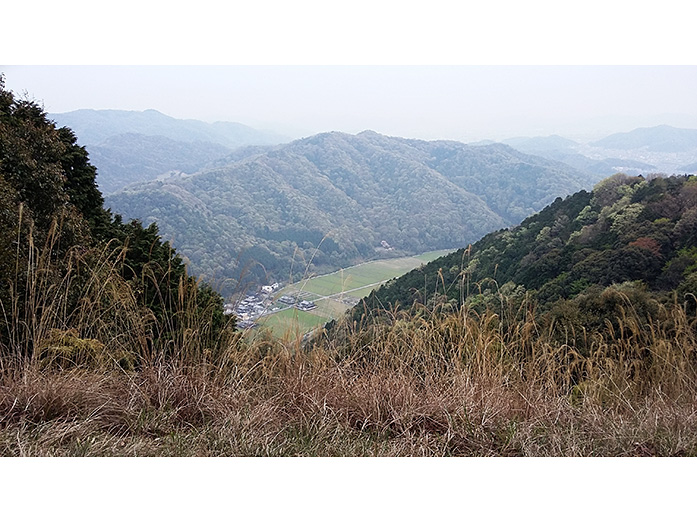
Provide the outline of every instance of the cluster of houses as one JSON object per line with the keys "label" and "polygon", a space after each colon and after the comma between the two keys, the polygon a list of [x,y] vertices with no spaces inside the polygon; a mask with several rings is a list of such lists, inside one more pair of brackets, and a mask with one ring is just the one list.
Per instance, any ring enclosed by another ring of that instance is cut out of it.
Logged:
{"label": "cluster of houses", "polygon": [[287,295],[283,295],[277,300],[280,302],[288,305],[292,305],[296,303],[296,298],[292,296]]}
{"label": "cluster of houses", "polygon": [[256,326],[255,320],[265,314],[278,310],[278,307],[273,306],[272,294],[281,287],[277,283],[267,286],[263,286],[259,292],[253,294],[249,294],[243,299],[237,303],[225,303],[223,314],[228,315],[235,314],[240,320],[238,324],[239,328],[250,328]]}
{"label": "cluster of houses", "polygon": [[239,317],[245,319],[246,316],[258,316],[266,312],[267,308],[264,303],[263,298],[257,295],[249,295],[239,302],[235,308],[234,306],[233,312]]}
{"label": "cluster of houses", "polygon": [[[244,329],[252,328],[256,326],[255,320],[263,315],[278,311],[280,308],[274,304],[273,295],[280,287],[280,284],[276,283],[274,285],[262,286],[259,292],[247,295],[244,299],[236,303],[225,303],[223,314],[228,315],[235,314],[239,320],[238,327]],[[286,305],[295,306],[298,310],[307,311],[311,310],[317,307],[314,301],[300,300],[297,296],[283,295],[277,301]]]}
{"label": "cluster of houses", "polygon": [[283,295],[277,300],[280,302],[289,305],[294,305],[297,309],[305,311],[311,310],[317,307],[314,301],[300,300],[293,296],[287,295]]}
{"label": "cluster of houses", "polygon": [[296,306],[299,310],[307,311],[315,308],[318,306],[312,301],[301,300]]}

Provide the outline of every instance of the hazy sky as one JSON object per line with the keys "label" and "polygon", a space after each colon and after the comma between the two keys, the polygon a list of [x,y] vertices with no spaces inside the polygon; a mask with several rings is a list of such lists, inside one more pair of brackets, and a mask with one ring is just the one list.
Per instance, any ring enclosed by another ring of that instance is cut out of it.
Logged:
{"label": "hazy sky", "polygon": [[355,133],[367,129],[391,135],[430,139],[442,138],[469,141],[487,138],[498,139],[515,136],[561,134],[572,138],[599,137],[614,132],[664,123],[684,127],[697,127],[697,66],[217,66],[3,66],[8,88],[43,102],[47,112],[65,112],[83,108],[139,110],[154,109],[177,118],[232,121],[285,132],[295,137],[333,130]]}
{"label": "hazy sky", "polygon": [[[554,0],[428,0],[336,0],[256,0],[252,2],[125,0],[116,5],[85,0],[34,0],[31,12],[19,1],[3,7],[3,16],[9,21],[0,32],[0,65],[9,88],[43,102],[48,112],[64,112],[82,108],[138,110],[155,109],[177,118],[236,121],[257,127],[273,129],[295,137],[333,130],[356,132],[368,129],[387,134],[430,139],[445,138],[469,141],[527,135],[559,134],[578,139],[600,137],[614,132],[663,123],[697,129],[697,71],[694,49],[694,18],[685,0],[662,0],[659,6],[652,2],[589,0],[579,3]],[[241,64],[226,66],[178,66],[182,64]],[[113,64],[94,66],[61,64]]]}

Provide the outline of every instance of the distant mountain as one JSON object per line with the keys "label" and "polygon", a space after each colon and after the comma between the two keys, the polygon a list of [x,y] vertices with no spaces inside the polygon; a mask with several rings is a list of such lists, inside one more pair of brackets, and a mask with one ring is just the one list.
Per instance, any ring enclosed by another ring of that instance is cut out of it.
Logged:
{"label": "distant mountain", "polygon": [[[304,271],[321,272],[377,257],[460,247],[490,231],[516,223],[558,197],[592,185],[596,181],[563,164],[522,153],[502,144],[477,147],[446,141],[429,142],[383,136],[371,131],[353,135],[334,132],[318,135],[266,150],[251,150],[238,161],[208,169],[189,177],[154,182],[130,187],[105,199],[113,211],[148,222],[157,221],[165,238],[172,238],[180,253],[188,257],[196,273],[219,278],[231,278],[230,286],[248,277],[251,281],[297,279]],[[384,240],[393,248],[388,252],[380,245]]]}
{"label": "distant mountain", "polygon": [[565,151],[551,151],[537,152],[540,156],[562,162],[581,171],[606,177],[620,172],[629,175],[639,175],[659,171],[657,166],[640,161],[628,158],[623,159],[619,158],[612,158],[594,159],[584,155],[564,150]]}
{"label": "distant mountain", "polygon": [[107,194],[117,191],[129,184],[152,180],[169,172],[194,173],[216,159],[222,158],[231,153],[230,149],[218,144],[207,142],[182,142],[159,136],[149,136],[133,133],[128,133],[109,137],[99,144],[89,146],[90,160],[98,169],[97,182],[102,193]]}
{"label": "distant mountain", "polygon": [[630,132],[614,134],[590,144],[594,146],[618,150],[641,149],[656,152],[685,152],[697,150],[697,129],[682,129],[664,125],[653,127],[636,129]]}
{"label": "distant mountain", "polygon": [[622,173],[631,175],[649,171],[656,171],[657,167],[651,164],[644,162],[627,158],[606,158],[592,164],[590,169],[601,172],[606,175],[609,176],[616,173]]}
{"label": "distant mountain", "polygon": [[606,177],[619,172],[631,175],[645,175],[658,172],[668,174],[684,172],[679,165],[697,160],[697,130],[679,129],[667,126],[660,126],[652,128],[639,129],[626,133],[615,134],[589,144],[577,142],[555,135],[544,137],[522,137],[507,139],[502,142],[524,152],[565,163],[588,174]]}
{"label": "distant mountain", "polygon": [[267,131],[261,131],[239,123],[227,122],[208,123],[196,120],[184,120],[171,117],[152,109],[144,111],[100,110],[84,109],[65,113],[56,113],[47,115],[59,125],[70,127],[77,135],[82,143],[88,146],[101,143],[108,138],[117,135],[134,133],[151,136],[160,136],[183,142],[209,142],[225,146],[230,149],[247,145],[276,144],[289,141],[289,138]]}
{"label": "distant mountain", "polygon": [[694,163],[680,167],[680,171],[687,173],[693,174],[697,173],[697,163]]}
{"label": "distant mountain", "polygon": [[[182,120],[173,118],[156,111],[79,110],[73,112],[48,115],[59,125],[73,128],[81,143],[85,143],[92,162],[98,169],[97,182],[101,191],[107,194],[121,189],[130,183],[149,181],[173,172],[191,173],[201,169],[209,163],[229,155],[237,148],[262,147],[290,140],[286,137],[265,131],[260,131],[238,123],[218,122],[211,124],[195,120]],[[241,158],[243,153],[238,153],[234,158]]]}
{"label": "distant mountain", "polygon": [[502,140],[502,143],[509,145],[521,151],[532,154],[536,154],[542,151],[552,151],[570,150],[579,144],[572,140],[556,135],[552,135],[545,137],[518,137]]}

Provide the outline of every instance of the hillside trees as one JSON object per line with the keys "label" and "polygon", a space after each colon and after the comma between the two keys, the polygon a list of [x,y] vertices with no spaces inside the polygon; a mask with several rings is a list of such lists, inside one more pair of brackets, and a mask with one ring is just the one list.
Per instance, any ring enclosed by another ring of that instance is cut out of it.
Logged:
{"label": "hillside trees", "polygon": [[[4,80],[0,76],[0,222],[3,232],[0,238],[0,302],[3,314],[0,318],[0,343],[7,351],[12,347],[28,357],[48,332],[37,328],[44,322],[62,330],[78,327],[76,318],[85,316],[89,308],[101,311],[100,321],[118,316],[117,309],[125,305],[131,296],[139,310],[136,314],[153,319],[144,335],[148,337],[153,348],[163,347],[161,341],[175,338],[183,327],[189,328],[193,317],[203,314],[209,317],[209,340],[214,340],[235,323],[227,325],[222,313],[222,298],[208,287],[198,285],[187,273],[183,261],[170,245],[159,238],[157,225],[153,224],[146,228],[138,221],[126,222],[103,208],[103,199],[95,183],[96,169],[90,164],[86,150],[78,144],[75,134],[68,128],[57,129],[36,103],[17,99],[4,88]],[[95,303],[90,290],[107,288],[122,288],[110,296],[120,302],[99,302],[109,294],[102,293]],[[89,330],[91,326],[83,322],[79,327]]]}
{"label": "hillside trees", "polygon": [[573,319],[577,333],[599,331],[613,324],[612,314],[622,314],[625,307],[656,313],[656,303],[670,304],[674,301],[694,311],[697,300],[697,237],[696,204],[697,176],[680,176],[648,180],[618,174],[598,184],[591,193],[581,191],[563,200],[559,198],[545,209],[523,221],[518,227],[489,234],[471,246],[434,261],[385,285],[366,298],[353,310],[353,318],[359,320],[365,313],[391,307],[408,308],[415,303],[426,305],[440,302],[433,295],[438,294],[451,304],[482,313],[489,308],[502,315],[506,302],[512,311],[526,304],[552,325],[561,328]]}

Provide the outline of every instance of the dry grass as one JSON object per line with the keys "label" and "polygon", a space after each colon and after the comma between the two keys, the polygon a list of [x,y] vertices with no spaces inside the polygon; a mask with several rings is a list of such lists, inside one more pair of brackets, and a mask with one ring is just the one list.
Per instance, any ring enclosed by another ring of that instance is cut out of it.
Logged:
{"label": "dry grass", "polygon": [[[618,345],[598,345],[599,354],[583,362],[595,374],[580,385],[568,387],[565,369],[558,369],[558,381],[551,376],[550,363],[542,360],[555,352],[541,342],[532,342],[538,359],[529,365],[480,332],[468,350],[440,344],[441,354],[433,353],[445,327],[434,318],[432,324],[396,335],[393,328],[376,328],[369,348],[381,351],[369,357],[339,357],[334,342],[326,342],[307,352],[279,344],[269,347],[247,346],[238,341],[224,368],[182,361],[158,362],[136,371],[85,368],[47,369],[30,365],[4,372],[0,388],[0,454],[22,456],[88,455],[149,456],[690,456],[697,454],[697,404],[694,387],[694,361],[686,362],[685,339],[662,340],[651,348],[655,361],[638,375],[634,364],[608,359],[607,352]],[[669,370],[675,378],[666,379]]]}
{"label": "dry grass", "polygon": [[[106,251],[91,254],[93,262],[83,265],[77,257],[71,270],[58,279],[46,258],[37,257],[28,275],[26,309],[3,303],[8,333],[0,357],[0,454],[7,456],[684,456],[697,456],[697,320],[678,305],[662,310],[661,319],[642,323],[630,308],[617,321],[621,331],[590,335],[590,350],[583,356],[572,347],[557,342],[527,314],[506,321],[491,312],[479,316],[467,310],[451,313],[423,308],[385,313],[386,320],[359,328],[346,323],[308,348],[291,339],[225,337],[213,343],[206,334],[206,323],[187,309],[194,296],[179,296],[181,328],[167,344],[168,356],[163,359],[151,318],[142,314],[129,287],[118,276],[117,261]],[[65,296],[71,296],[78,308],[69,309]]]}

